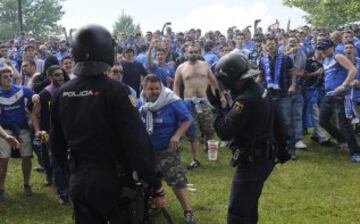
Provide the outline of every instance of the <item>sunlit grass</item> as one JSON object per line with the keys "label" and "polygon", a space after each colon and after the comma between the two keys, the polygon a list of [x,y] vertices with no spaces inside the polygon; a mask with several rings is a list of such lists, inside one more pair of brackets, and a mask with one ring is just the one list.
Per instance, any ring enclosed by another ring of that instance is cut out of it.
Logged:
{"label": "sunlit grass", "polygon": [[[349,162],[347,153],[341,152],[336,152],[332,149],[324,148],[308,142],[309,151],[298,151],[299,161],[291,161],[284,165],[278,165],[266,183],[260,202],[260,223],[272,223],[277,224],[281,223],[302,224],[312,223],[341,224],[360,223],[360,164],[353,164]],[[6,195],[6,203],[0,205],[0,224],[44,224],[73,224],[71,207],[64,208],[59,205],[55,196],[54,190],[48,187],[43,187],[44,175],[34,172],[32,176],[33,197],[27,199],[22,193],[22,179],[20,161],[11,160],[6,183],[7,190]],[[221,224],[226,223],[226,213],[231,181],[234,169],[229,166],[230,150],[220,150],[219,161],[208,161],[204,152],[201,159],[202,166],[195,170],[187,172],[189,181],[197,191],[189,193],[191,201],[198,223],[205,224]],[[166,187],[167,199],[167,209],[176,223],[183,223],[183,212],[170,189]],[[184,144],[183,161],[185,166],[190,160],[188,144]],[[166,223],[160,214],[156,223]]]}

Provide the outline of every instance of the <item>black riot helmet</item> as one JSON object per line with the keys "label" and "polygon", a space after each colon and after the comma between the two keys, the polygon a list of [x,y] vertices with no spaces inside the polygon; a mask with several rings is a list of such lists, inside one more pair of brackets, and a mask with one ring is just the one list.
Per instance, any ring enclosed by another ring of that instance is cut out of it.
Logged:
{"label": "black riot helmet", "polygon": [[245,56],[235,52],[230,52],[232,53],[227,54],[220,59],[217,63],[215,70],[215,75],[218,81],[222,83],[224,87],[228,89],[232,89],[234,85],[237,80],[242,80],[253,77],[254,76],[259,74],[261,72],[258,70],[252,69]]}
{"label": "black riot helmet", "polygon": [[114,64],[115,54],[115,47],[114,42],[110,33],[107,29],[97,25],[91,25],[80,28],[77,32],[72,46],[72,52],[74,59],[75,63],[74,70],[74,74],[79,75],[97,75],[101,74]]}

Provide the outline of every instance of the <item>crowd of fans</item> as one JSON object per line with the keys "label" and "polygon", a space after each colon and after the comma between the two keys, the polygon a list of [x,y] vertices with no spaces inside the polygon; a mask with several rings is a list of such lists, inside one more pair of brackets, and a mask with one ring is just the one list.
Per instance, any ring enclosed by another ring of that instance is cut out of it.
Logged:
{"label": "crowd of fans", "polygon": [[[359,95],[357,91],[360,67],[360,27],[356,25],[349,25],[338,30],[331,31],[320,28],[305,26],[298,29],[280,29],[278,22],[263,31],[258,25],[261,20],[255,20],[253,31],[250,26],[242,29],[230,26],[225,34],[218,31],[210,31],[203,33],[201,29],[191,29],[185,32],[173,32],[170,23],[166,23],[161,30],[133,35],[123,33],[114,38],[116,53],[116,64],[108,71],[108,77],[124,83],[129,86],[132,96],[144,103],[144,95],[152,96],[151,90],[141,93],[146,86],[142,86],[142,80],[155,83],[159,80],[162,85],[155,85],[156,88],[166,87],[173,90],[179,97],[189,99],[183,92],[184,85],[190,85],[191,81],[186,80],[186,66],[182,66],[189,60],[198,60],[206,62],[200,69],[209,70],[209,75],[213,71],[219,58],[232,51],[237,52],[248,59],[252,67],[263,72],[256,79],[266,87],[278,104],[288,128],[288,147],[293,159],[296,159],[296,149],[307,149],[304,135],[312,128],[310,140],[324,146],[350,151],[351,162],[360,162],[359,149],[353,132],[354,128],[347,122],[359,123],[356,107]],[[0,202],[4,200],[5,178],[9,157],[21,157],[24,175],[24,194],[31,197],[30,181],[32,149],[36,152],[39,166],[35,169],[46,173],[45,186],[53,185],[54,179],[61,205],[66,204],[68,199],[66,178],[56,163],[51,158],[51,151],[46,150],[47,135],[50,131],[49,104],[52,94],[66,81],[78,78],[73,72],[74,61],[71,54],[71,35],[64,38],[49,37],[46,42],[37,41],[35,33],[0,42],[0,124],[8,133],[0,132],[4,139],[0,139]],[[336,74],[342,72],[351,74],[355,72],[355,79],[339,85],[334,80],[334,88],[329,87],[329,77],[323,75],[325,71],[335,64],[340,67],[334,69]],[[192,211],[183,190],[186,185],[185,176],[181,175],[182,180],[169,185],[173,187],[180,183],[181,187],[176,193],[179,197],[185,211]],[[190,140],[194,158],[187,168],[194,169],[200,165],[196,142]],[[10,146],[13,140],[9,135],[15,136],[21,143],[19,156]],[[202,131],[200,138],[209,139],[214,137],[198,126],[194,126]],[[190,126],[191,115],[186,114],[178,118]],[[333,60],[326,58],[333,55],[344,55]],[[147,118],[146,114],[139,105],[144,122]],[[340,93],[330,100],[326,99],[334,92]],[[205,85],[215,86],[210,77]],[[192,136],[191,128],[187,127],[189,136]],[[340,104],[344,105],[345,112],[340,110]],[[336,143],[329,138],[329,134],[336,139]],[[187,110],[180,105],[178,110]],[[339,104],[330,101],[339,100]],[[149,74],[153,74],[150,78],[146,78]],[[190,112],[195,109],[188,108]],[[205,114],[212,119],[211,115]]]}

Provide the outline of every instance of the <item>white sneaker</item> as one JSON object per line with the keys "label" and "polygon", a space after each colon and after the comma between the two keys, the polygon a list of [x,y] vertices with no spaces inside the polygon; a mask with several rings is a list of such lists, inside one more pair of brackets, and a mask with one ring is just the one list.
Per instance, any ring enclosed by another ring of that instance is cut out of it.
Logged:
{"label": "white sneaker", "polygon": [[301,140],[297,142],[296,141],[295,148],[300,149],[306,149],[307,147],[307,145]]}

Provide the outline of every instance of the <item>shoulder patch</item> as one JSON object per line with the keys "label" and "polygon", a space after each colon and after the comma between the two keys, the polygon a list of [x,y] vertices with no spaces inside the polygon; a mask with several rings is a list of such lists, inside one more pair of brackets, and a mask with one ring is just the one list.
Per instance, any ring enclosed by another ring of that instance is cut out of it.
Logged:
{"label": "shoulder patch", "polygon": [[129,100],[133,107],[136,107],[136,103],[135,100],[132,95],[128,95]]}
{"label": "shoulder patch", "polygon": [[237,113],[241,113],[244,107],[245,106],[241,103],[237,101],[236,101],[233,106],[233,110]]}

